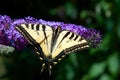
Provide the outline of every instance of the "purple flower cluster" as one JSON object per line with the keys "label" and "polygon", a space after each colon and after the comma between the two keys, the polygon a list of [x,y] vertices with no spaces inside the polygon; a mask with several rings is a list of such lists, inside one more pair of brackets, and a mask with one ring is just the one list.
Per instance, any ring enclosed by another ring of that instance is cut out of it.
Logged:
{"label": "purple flower cluster", "polygon": [[7,37],[6,34],[7,36],[6,32],[9,27],[11,22],[12,22],[10,18],[7,16],[1,16],[0,14],[0,44],[3,43],[6,45],[8,45],[9,44],[7,40]]}
{"label": "purple flower cluster", "polygon": [[0,44],[8,46],[10,46],[14,47],[18,49],[22,49],[24,46],[28,44],[28,43],[23,36],[22,38],[22,35],[18,34],[20,33],[15,30],[15,25],[18,24],[25,22],[23,19],[17,20],[12,20],[9,16],[3,15],[5,16],[0,16]]}
{"label": "purple flower cluster", "polygon": [[3,16],[0,15],[0,44],[12,46],[18,49],[21,49],[25,47],[28,43],[24,37],[16,30],[15,31],[15,26],[22,23],[36,23],[41,24],[48,25],[55,28],[59,26],[60,26],[62,30],[68,30],[80,35],[86,39],[89,43],[90,44],[94,47],[100,46],[99,45],[101,42],[101,37],[100,33],[96,30],[95,29],[91,29],[85,28],[79,25],[71,24],[66,24],[62,22],[50,21],[46,21],[41,19],[37,20],[37,19],[31,17],[27,17],[20,19],[14,19],[14,20],[10,18],[11,17],[5,15]]}

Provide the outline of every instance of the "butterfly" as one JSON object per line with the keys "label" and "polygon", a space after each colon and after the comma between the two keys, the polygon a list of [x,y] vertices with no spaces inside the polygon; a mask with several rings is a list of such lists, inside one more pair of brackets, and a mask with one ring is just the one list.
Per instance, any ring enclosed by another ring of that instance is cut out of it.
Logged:
{"label": "butterfly", "polygon": [[89,48],[89,44],[88,41],[81,36],[77,34],[67,30],[62,30],[60,26],[59,26],[56,28],[54,28],[50,26],[41,24],[36,24],[30,23],[28,24],[20,24],[15,27],[18,32],[23,35],[28,42],[34,47],[36,54],[37,54],[39,55],[39,59],[43,62],[42,66],[42,70],[46,67],[48,67],[49,70],[51,70],[53,65],[57,64],[57,62],[58,62],[65,57],[65,55],[69,54],[70,53],[83,50]]}

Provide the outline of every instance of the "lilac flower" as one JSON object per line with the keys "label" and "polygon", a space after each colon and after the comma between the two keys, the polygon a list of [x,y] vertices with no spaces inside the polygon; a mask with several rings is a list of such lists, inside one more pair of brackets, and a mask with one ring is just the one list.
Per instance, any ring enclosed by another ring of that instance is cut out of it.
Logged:
{"label": "lilac flower", "polygon": [[0,44],[7,45],[8,46],[12,46],[18,49],[20,49],[26,45],[27,43],[27,42],[24,37],[20,34],[19,33],[19,32],[15,30],[15,25],[18,24],[26,22],[22,19],[16,20],[11,20],[11,18],[10,17],[5,15],[6,16],[0,16]]}
{"label": "lilac flower", "polygon": [[4,15],[6,16],[1,16],[0,14],[0,44],[9,45],[9,43],[7,39],[7,35],[6,32],[8,29],[12,21],[9,16]]}
{"label": "lilac flower", "polygon": [[88,31],[83,31],[83,34],[80,36],[82,36],[90,43],[88,44],[92,44],[90,45],[95,48],[95,47],[99,47],[100,43],[102,42],[101,37],[102,36],[99,31],[92,28],[90,29],[86,30]]}
{"label": "lilac flower", "polygon": [[59,26],[60,26],[62,30],[68,30],[73,32],[77,34],[82,36],[83,37],[94,47],[99,46],[99,45],[101,42],[101,36],[99,32],[97,30],[85,28],[79,25],[71,24],[66,24],[62,22],[48,21],[47,21],[40,19],[38,20],[34,18],[30,17],[26,17],[22,19],[15,19],[13,20],[9,18],[11,17],[5,16],[0,16],[0,37],[3,37],[1,38],[0,39],[0,44],[12,46],[18,49],[21,49],[25,47],[28,43],[24,37],[16,30],[15,31],[15,26],[22,23],[37,23],[52,26],[50,27],[57,28]]}
{"label": "lilac flower", "polygon": [[17,19],[13,21],[9,27],[9,28],[6,33],[7,33],[7,37],[10,44],[12,46],[18,49],[21,49],[25,47],[28,43],[24,37],[17,31],[16,32],[15,26],[22,23],[26,23],[27,22],[23,19]]}
{"label": "lilac flower", "polygon": [[48,25],[54,28],[57,28],[59,26],[62,28],[64,24],[63,22],[59,22],[51,21],[46,21],[41,19],[37,22],[41,23],[39,24]]}

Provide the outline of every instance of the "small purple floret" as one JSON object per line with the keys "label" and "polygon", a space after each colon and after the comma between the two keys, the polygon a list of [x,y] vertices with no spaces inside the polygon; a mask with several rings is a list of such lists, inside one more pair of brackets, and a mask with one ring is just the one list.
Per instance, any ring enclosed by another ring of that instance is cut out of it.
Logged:
{"label": "small purple floret", "polygon": [[47,21],[40,19],[38,20],[34,18],[30,17],[26,17],[22,19],[14,19],[14,20],[10,18],[11,17],[5,15],[3,16],[0,15],[0,44],[12,46],[20,50],[21,49],[25,47],[28,43],[24,37],[16,30],[15,31],[15,26],[23,23],[34,23],[48,25],[54,28],[58,28],[56,27],[60,26],[62,30],[68,30],[73,32],[79,35],[80,35],[86,39],[89,43],[90,44],[94,47],[100,46],[99,45],[101,42],[101,36],[99,32],[100,31],[98,31],[94,29],[89,29],[79,25],[72,24],[68,24],[61,22],[51,21]]}

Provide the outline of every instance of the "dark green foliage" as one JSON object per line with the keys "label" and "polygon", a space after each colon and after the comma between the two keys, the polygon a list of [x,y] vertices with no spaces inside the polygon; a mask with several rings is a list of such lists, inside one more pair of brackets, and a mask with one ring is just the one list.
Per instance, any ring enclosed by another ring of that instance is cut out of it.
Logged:
{"label": "dark green foliage", "polygon": [[[53,80],[118,80],[120,79],[119,74],[120,76],[120,50],[119,52],[120,46],[120,0],[64,0],[13,0],[13,2],[2,0],[0,2],[0,14],[6,14],[14,18],[29,16],[29,15],[39,19],[40,18],[53,21],[54,20],[60,21],[68,23],[72,23],[86,26],[87,27],[98,29],[101,32],[103,39],[101,46],[99,48],[86,50],[81,52],[74,53],[67,56],[53,68],[52,76]],[[39,60],[37,56],[31,51],[29,51],[28,47],[27,49],[23,50],[24,51],[14,53],[14,55],[8,58],[0,56],[0,75],[1,79],[0,80],[40,80],[40,73],[41,65]],[[16,13],[21,13],[19,14]]]}

